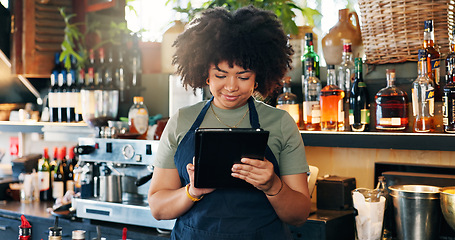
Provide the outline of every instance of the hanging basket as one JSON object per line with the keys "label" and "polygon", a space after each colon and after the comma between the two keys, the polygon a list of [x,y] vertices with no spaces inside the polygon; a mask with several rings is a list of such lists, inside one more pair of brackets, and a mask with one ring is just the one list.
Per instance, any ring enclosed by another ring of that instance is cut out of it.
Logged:
{"label": "hanging basket", "polygon": [[454,24],[454,12],[455,0],[391,0],[387,1],[381,0],[359,0],[362,24],[361,29],[364,48],[367,64],[375,64],[398,63],[418,60],[418,49],[423,48],[423,33],[425,20],[434,20],[435,47],[441,52],[442,56],[446,55],[449,51],[449,32],[451,32]]}

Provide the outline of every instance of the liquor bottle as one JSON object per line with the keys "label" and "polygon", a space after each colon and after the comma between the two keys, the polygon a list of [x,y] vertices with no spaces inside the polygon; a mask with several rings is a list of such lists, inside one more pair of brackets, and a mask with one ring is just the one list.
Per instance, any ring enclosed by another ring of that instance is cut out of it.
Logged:
{"label": "liquor bottle", "polygon": [[131,67],[132,67],[131,71],[132,75],[131,84],[132,87],[140,87],[142,84],[142,58],[141,51],[139,47],[139,37],[136,33],[133,37],[133,44],[131,54]]}
{"label": "liquor bottle", "polygon": [[106,110],[106,116],[115,119],[117,118],[119,102],[119,90],[116,84],[115,79],[115,64],[113,58],[113,53],[111,47],[108,51],[108,63],[106,64],[105,75],[104,99],[104,103],[108,105],[105,106]]}
{"label": "liquor bottle", "polygon": [[442,85],[440,81],[440,55],[439,50],[435,49],[434,30],[434,25],[433,20],[426,20],[424,23],[424,39],[423,46],[426,51],[427,56],[427,72],[428,76],[434,83],[434,101],[441,102],[442,100]]}
{"label": "liquor bottle", "polygon": [[40,200],[43,201],[47,201],[52,199],[52,192],[50,183],[51,181],[51,174],[48,149],[46,146],[44,149],[43,157],[39,160],[38,167],[39,188],[40,192]]}
{"label": "liquor bottle", "polygon": [[67,106],[67,113],[66,111],[67,118],[67,122],[75,122],[76,120],[75,109],[77,102],[77,92],[78,90],[76,84],[77,86],[77,70],[75,64],[76,66],[76,59],[74,56],[70,56],[71,60],[71,68],[68,70],[67,75],[67,94],[66,92],[67,100],[66,98]]}
{"label": "liquor bottle", "polygon": [[453,70],[455,66],[455,30],[454,28],[452,32],[449,36],[450,44],[449,43],[450,51],[448,55],[447,55],[445,64],[446,68],[445,83],[447,84],[452,81],[453,76],[454,74]]}
{"label": "liquor bottle", "polygon": [[[302,67],[303,65],[302,77],[303,79],[307,78],[309,74],[308,71],[308,64],[312,64],[313,68],[312,68],[315,74],[315,77],[319,79],[320,78],[319,57],[314,51],[313,38],[313,34],[311,33],[305,33],[305,49],[304,54],[302,57]],[[313,59],[310,63],[309,59]]]}
{"label": "liquor bottle", "polygon": [[115,77],[114,84],[118,86],[119,90],[119,99],[121,103],[124,103],[126,99],[127,81],[128,78],[127,69],[125,68],[124,61],[125,54],[123,49],[119,49],[118,54],[118,62],[115,69]]}
{"label": "liquor bottle", "polygon": [[362,72],[363,65],[362,58],[355,58],[355,77],[354,82],[351,88],[349,100],[349,121],[352,131],[359,132],[368,130],[370,121],[370,113],[369,106],[370,108],[369,97],[367,87],[363,79],[363,70]]}
{"label": "liquor bottle", "polygon": [[337,85],[345,92],[346,96],[350,90],[355,77],[355,66],[353,60],[353,55],[351,46],[352,44],[350,40],[348,39],[343,39],[343,46],[342,61],[339,67],[338,68],[338,77],[337,81],[338,83]]}
{"label": "liquor bottle", "polygon": [[392,239],[391,225],[391,221],[393,217],[393,207],[391,199],[388,190],[386,181],[384,176],[379,176],[378,178],[378,182],[376,187],[375,190],[377,192],[378,196],[383,196],[385,199],[385,206],[383,220],[382,238],[380,239],[388,239],[386,240]]}
{"label": "liquor bottle", "polygon": [[344,114],[343,107],[344,91],[339,88],[336,84],[336,74],[334,65],[328,65],[327,81],[327,85],[321,90],[320,95],[321,122],[321,131],[344,131]]}
{"label": "liquor bottle", "polygon": [[105,61],[104,48],[100,47],[98,51],[99,58],[96,66],[95,73],[95,80],[96,88],[94,91],[95,99],[96,103],[95,112],[95,118],[99,118],[101,117],[108,116],[106,112],[108,108],[107,104],[105,100],[105,76],[106,66]]}
{"label": "liquor bottle", "polygon": [[[455,75],[452,75],[452,76],[447,83],[443,88],[443,109],[442,107],[443,119],[444,131],[448,133],[455,133],[455,81],[454,77]],[[452,71],[454,71],[453,68]]]}
{"label": "liquor bottle", "polygon": [[417,79],[413,83],[412,94],[412,98],[413,114],[415,118],[413,130],[416,132],[433,132],[435,128],[434,123],[434,82],[428,77],[427,70],[427,53],[423,48],[418,51],[419,55],[418,68],[418,75]]}
{"label": "liquor bottle", "polygon": [[395,86],[395,69],[387,69],[386,72],[387,82],[387,86],[378,91],[375,97],[376,105],[376,129],[381,130],[405,130],[408,125],[407,98],[407,93]]}
{"label": "liquor bottle", "polygon": [[321,90],[321,84],[319,79],[315,76],[313,60],[312,58],[308,58],[306,62],[306,66],[308,66],[307,73],[308,77],[305,78],[302,82],[303,88],[302,86],[303,92],[303,116],[304,124],[303,129],[312,131],[316,130],[320,130],[320,115],[319,94]]}
{"label": "liquor bottle", "polygon": [[283,79],[283,93],[279,94],[277,98],[277,103],[276,107],[283,110],[287,111],[292,117],[295,121],[298,127],[299,125],[300,127],[299,110],[299,105],[297,102],[297,96],[291,92],[291,77],[288,76]]}
{"label": "liquor bottle", "polygon": [[22,216],[21,214],[21,224],[19,227],[19,235],[18,239],[21,240],[31,240],[32,238],[32,227],[23,214]]}
{"label": "liquor bottle", "polygon": [[63,197],[65,193],[64,173],[63,164],[63,158],[61,150],[58,154],[57,163],[57,164],[54,170],[53,187],[52,185],[53,194],[53,198],[55,199]]}
{"label": "liquor bottle", "polygon": [[143,102],[144,101],[143,97],[139,96],[137,96],[133,98],[133,105],[130,107],[128,115],[129,132],[135,134],[133,133],[139,134],[138,140],[139,139],[146,139],[149,123],[148,125],[149,117],[147,108]]}

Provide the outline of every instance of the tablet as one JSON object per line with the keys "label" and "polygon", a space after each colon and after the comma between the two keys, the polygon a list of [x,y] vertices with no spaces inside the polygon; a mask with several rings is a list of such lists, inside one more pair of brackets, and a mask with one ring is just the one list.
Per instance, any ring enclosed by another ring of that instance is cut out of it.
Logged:
{"label": "tablet", "polygon": [[261,129],[243,128],[198,128],[195,134],[195,176],[194,183],[196,188],[248,188],[253,186],[241,179],[235,178],[231,176],[233,164],[240,163],[241,158],[245,157],[263,160],[265,155],[269,132]]}

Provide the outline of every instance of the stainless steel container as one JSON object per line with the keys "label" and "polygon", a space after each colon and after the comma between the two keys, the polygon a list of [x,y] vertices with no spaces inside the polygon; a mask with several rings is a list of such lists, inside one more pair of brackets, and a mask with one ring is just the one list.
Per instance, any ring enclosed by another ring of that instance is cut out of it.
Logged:
{"label": "stainless steel container", "polygon": [[122,176],[120,175],[110,175],[106,176],[99,176],[100,182],[99,200],[109,202],[122,202]]}
{"label": "stainless steel container", "polygon": [[439,239],[439,221],[441,212],[440,203],[440,187],[421,185],[395,185],[388,188],[393,199],[394,213],[396,223],[397,237],[401,240],[434,240]]}

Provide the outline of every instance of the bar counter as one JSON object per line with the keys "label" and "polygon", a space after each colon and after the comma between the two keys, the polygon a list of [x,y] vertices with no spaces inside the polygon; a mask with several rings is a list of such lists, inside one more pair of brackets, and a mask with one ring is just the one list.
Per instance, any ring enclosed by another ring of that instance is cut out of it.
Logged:
{"label": "bar counter", "polygon": [[[0,239],[18,239],[18,228],[21,223],[20,219],[21,215],[25,216],[32,226],[32,240],[48,239],[49,227],[54,226],[55,214],[48,213],[47,209],[52,207],[53,202],[42,202],[22,203],[18,201],[0,201]],[[86,239],[91,239],[97,236],[97,232],[96,227],[99,226],[101,231],[101,236],[110,239],[121,239],[122,235],[122,231],[125,226],[128,230],[128,238],[135,239],[168,240],[170,235],[159,233],[156,229],[115,223],[91,220],[61,215],[59,215],[58,224],[63,230],[63,240],[71,240],[71,234],[73,230],[86,230]]]}
{"label": "bar counter", "polygon": [[[47,209],[52,207],[53,202],[42,202],[22,203],[18,201],[0,201],[0,239],[17,239],[18,235],[18,228],[21,223],[20,219],[21,215],[25,216],[32,226],[32,240],[48,239],[48,228],[54,225],[55,218],[56,214],[49,213]],[[341,211],[327,210],[318,210],[311,214],[307,221],[303,226],[299,227],[290,226],[291,231],[295,239],[330,240],[334,239],[341,240],[350,240],[354,239],[354,215],[352,210]],[[59,215],[58,225],[63,228],[63,240],[71,240],[71,232],[74,230],[86,230],[86,239],[91,239],[97,236],[96,227],[100,227],[102,237],[109,239],[121,239],[123,226],[128,228],[128,238],[135,239],[165,240],[169,239],[169,233],[160,233],[154,228],[143,227],[109,222],[78,218],[69,216]]]}

